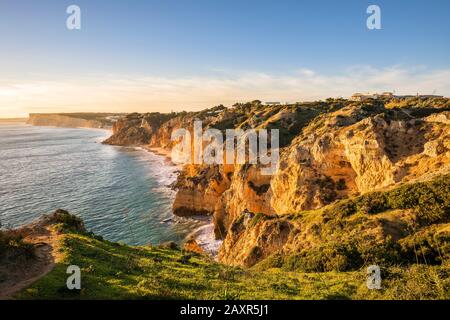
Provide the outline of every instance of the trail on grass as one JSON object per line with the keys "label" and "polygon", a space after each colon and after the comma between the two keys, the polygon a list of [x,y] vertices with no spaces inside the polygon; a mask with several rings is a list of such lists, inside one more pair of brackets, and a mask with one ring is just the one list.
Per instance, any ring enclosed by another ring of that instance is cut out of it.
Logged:
{"label": "trail on grass", "polygon": [[0,262],[0,299],[10,299],[18,292],[28,287],[33,283],[48,273],[53,269],[58,258],[58,241],[59,235],[48,227],[38,222],[17,230],[16,232],[22,235],[25,243],[26,242],[34,245],[34,258],[20,258],[10,257]]}

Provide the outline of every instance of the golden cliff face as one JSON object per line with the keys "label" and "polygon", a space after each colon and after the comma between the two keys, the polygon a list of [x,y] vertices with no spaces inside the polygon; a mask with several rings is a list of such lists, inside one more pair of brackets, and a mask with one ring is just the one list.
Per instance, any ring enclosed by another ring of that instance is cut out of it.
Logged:
{"label": "golden cliff face", "polygon": [[[450,174],[440,175],[429,181],[407,184],[387,192],[369,193],[347,202],[338,202],[320,209],[275,217],[247,212],[241,213],[232,223],[219,253],[219,260],[225,264],[252,266],[265,260],[275,262],[275,267],[281,267],[283,259],[289,263],[289,259],[294,257],[296,261],[304,264],[302,269],[309,268],[308,263],[314,264],[314,271],[347,270],[358,268],[367,261],[384,263],[387,257],[394,258],[389,262],[400,263],[416,262],[415,250],[429,244],[423,237],[426,233],[431,240],[430,247],[426,253],[429,264],[432,259],[430,251],[441,259],[450,257],[448,242],[450,231],[449,200],[450,184]],[[367,206],[373,199],[385,201],[385,207]],[[355,205],[354,211],[348,210],[349,205]],[[440,245],[444,245],[441,250],[435,251]],[[394,260],[401,256],[403,260]],[[333,261],[338,265],[329,265]],[[426,193],[426,198],[419,199]],[[418,200],[411,201],[411,197]]]}
{"label": "golden cliff face", "polygon": [[215,233],[217,238],[223,239],[226,235],[229,227],[235,218],[242,212],[247,211],[259,213],[265,213],[270,215],[273,211],[270,206],[270,181],[271,177],[267,175],[261,175],[260,169],[254,166],[244,165],[235,165],[235,171],[228,171],[231,178],[231,182],[229,186],[219,197],[215,207],[214,213]]}
{"label": "golden cliff face", "polygon": [[[378,114],[362,118],[360,110],[349,107],[325,116],[305,129],[282,154],[278,170],[271,180],[266,199],[257,202],[267,204],[263,210],[251,210],[249,205],[245,208],[245,192],[235,193],[231,196],[227,194],[231,189],[224,194],[228,210],[228,219],[233,218],[229,225],[228,233],[219,254],[219,258],[223,263],[252,265],[278,251],[293,251],[308,247],[307,239],[313,234],[309,227],[286,219],[262,220],[250,228],[246,227],[245,221],[248,214],[244,209],[254,213],[263,212],[265,217],[285,215],[320,208],[338,199],[380,190],[388,190],[404,183],[425,180],[450,172],[450,137],[449,112],[445,111],[423,118],[399,118],[400,114]],[[381,227],[380,220],[368,221],[379,231]],[[241,183],[233,181],[232,185],[243,184],[247,177],[240,175]]]}
{"label": "golden cliff face", "polygon": [[[418,179],[423,175],[444,170],[450,164],[450,129],[448,123],[435,121],[436,115],[423,119],[408,118],[401,120],[389,120],[386,114],[377,114],[358,121],[359,117],[352,108],[345,108],[324,117],[322,127],[309,126],[300,137],[294,141],[281,158],[279,169],[272,179],[271,188],[273,193],[271,204],[277,214],[289,213],[318,208],[344,196],[354,195],[385,188],[404,182]],[[339,118],[343,126],[337,125]]]}
{"label": "golden cliff face", "polygon": [[174,202],[173,207],[174,214],[181,216],[200,215],[213,215],[216,205],[224,191],[228,189],[230,184],[230,178],[222,168],[217,166],[186,165],[180,175],[175,185],[177,192]]}
{"label": "golden cliff face", "polygon": [[[184,165],[174,186],[177,192],[173,207],[174,213],[183,216],[202,214],[213,215],[216,237],[225,240],[218,257],[221,261],[230,264],[252,265],[278,251],[291,251],[307,249],[319,240],[309,241],[317,229],[333,227],[312,214],[308,220],[297,222],[287,219],[290,215],[308,210],[319,209],[338,200],[356,196],[379,190],[389,190],[405,183],[431,179],[450,171],[450,116],[448,99],[444,99],[439,108],[434,109],[431,102],[412,101],[407,107],[397,108],[395,102],[387,109],[382,101],[360,103],[338,100],[295,106],[265,107],[256,103],[242,105],[232,109],[217,108],[196,113],[175,114],[170,116],[148,115],[126,119],[115,126],[114,134],[108,141],[164,148],[169,151],[173,146],[171,132],[178,128],[192,129],[193,120],[202,119],[205,128],[212,127],[222,130],[236,128],[279,128],[281,140],[280,160],[273,176],[262,175],[260,169],[255,165]],[[368,221],[372,233],[380,234],[383,223],[374,219]],[[429,103],[431,107],[415,107],[416,103]],[[349,232],[353,229],[349,221]]]}

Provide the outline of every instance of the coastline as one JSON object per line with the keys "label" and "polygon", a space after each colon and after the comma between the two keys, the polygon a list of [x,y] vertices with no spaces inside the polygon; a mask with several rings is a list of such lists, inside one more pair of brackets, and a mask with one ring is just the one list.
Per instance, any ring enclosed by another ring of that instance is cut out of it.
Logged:
{"label": "coastline", "polygon": [[[215,259],[217,259],[219,249],[223,241],[215,239],[214,229],[214,225],[212,217],[208,217],[200,216],[198,217],[194,216],[186,218],[187,217],[179,217],[175,215],[172,210],[172,221],[177,221],[177,219],[191,219],[195,221],[202,222],[206,222],[190,232],[183,241],[183,243],[189,240],[194,239],[197,243],[200,248],[208,255],[209,255]],[[164,157],[167,166],[171,166],[177,168],[175,171],[182,168],[181,167],[173,163],[171,157],[171,151],[160,147],[156,147],[140,146],[139,149],[153,154],[159,156]]]}
{"label": "coastline", "polygon": [[[34,218],[60,208],[73,212],[85,220],[89,229],[111,241],[122,241],[130,245],[160,244],[169,241],[174,241],[181,246],[191,232],[203,225],[204,221],[178,219],[174,217],[172,209],[175,193],[170,186],[177,178],[178,169],[165,157],[141,148],[103,145],[102,141],[111,135],[111,130],[84,128],[68,128],[41,126],[34,126],[20,123],[12,126],[1,126],[5,144],[1,146],[6,148],[10,137],[14,148],[19,149],[22,145],[34,148],[31,154],[37,156],[36,160],[24,156],[13,148],[10,155],[19,161],[9,162],[9,166],[0,166],[13,173],[18,172],[17,177],[33,167],[40,174],[39,179],[33,179],[18,191],[11,188],[7,195],[2,193],[2,201],[6,197],[13,199],[17,197],[27,198],[29,190],[33,190],[30,201],[22,201],[16,202],[21,208],[14,207],[13,200],[3,202],[5,206],[1,212],[11,208],[6,215],[13,227],[25,225]],[[51,198],[39,191],[40,181],[49,181],[53,183],[45,183],[48,193],[57,192],[55,196]],[[62,160],[63,173],[47,164]],[[14,185],[14,177],[5,177],[4,186]],[[71,185],[83,181],[81,188],[76,188]],[[8,157],[7,153],[0,152],[2,160]],[[73,177],[77,179],[72,183],[65,183]],[[36,177],[37,173],[30,173],[30,177]],[[24,181],[17,178],[19,186]],[[45,160],[40,162],[42,153]],[[50,150],[46,151],[47,145]]]}
{"label": "coastline", "polygon": [[141,146],[142,149],[146,151],[163,157],[168,161],[172,164],[171,165],[178,167],[177,165],[173,163],[171,155],[171,151],[167,149],[165,149],[161,147],[155,147]]}
{"label": "coastline", "polygon": [[26,118],[0,118],[0,124],[21,124],[19,123],[27,124],[25,123],[29,120]]}
{"label": "coastline", "polygon": [[[194,228],[180,243],[182,245],[189,240],[194,239],[203,250],[207,254],[216,259],[217,254],[222,241],[215,239],[213,222],[211,216],[206,219],[202,216],[197,217],[193,216],[188,218],[182,218],[174,215],[172,210],[170,220],[171,223],[177,224],[183,219],[190,219],[201,224],[200,226]],[[161,147],[156,147],[144,145],[138,146],[129,146],[136,149],[144,151],[163,158],[162,164],[172,168],[172,170],[177,176],[182,167],[172,162],[171,151]],[[73,127],[47,126],[38,126],[26,123],[24,120],[21,124],[39,127],[55,128],[56,129],[60,128],[90,130],[100,130],[105,133],[105,136],[101,138],[103,140],[108,138],[112,133],[112,128]],[[166,183],[160,180],[161,187],[170,188],[170,183]],[[99,140],[99,143],[104,142]]]}

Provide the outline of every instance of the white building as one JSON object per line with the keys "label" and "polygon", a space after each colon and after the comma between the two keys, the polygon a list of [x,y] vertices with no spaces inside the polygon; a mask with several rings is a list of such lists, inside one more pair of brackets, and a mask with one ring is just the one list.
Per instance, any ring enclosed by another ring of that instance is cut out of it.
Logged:
{"label": "white building", "polygon": [[350,100],[355,101],[363,101],[367,99],[389,98],[393,98],[395,97],[393,93],[391,92],[384,92],[380,94],[376,93],[369,93],[365,94],[359,93],[355,93],[351,96]]}

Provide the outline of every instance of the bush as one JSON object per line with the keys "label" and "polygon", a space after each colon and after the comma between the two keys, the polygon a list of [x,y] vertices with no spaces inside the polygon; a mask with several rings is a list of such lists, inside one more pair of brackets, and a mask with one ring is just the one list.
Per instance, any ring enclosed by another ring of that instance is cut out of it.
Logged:
{"label": "bush", "polygon": [[361,197],[357,198],[356,202],[356,206],[357,212],[368,214],[374,214],[385,211],[390,208],[387,203],[386,194],[379,192],[374,192]]}
{"label": "bush", "polygon": [[415,209],[416,212],[421,222],[425,224],[433,223],[448,220],[450,213],[450,175],[447,175],[430,182],[426,182],[406,185],[388,192],[388,207],[395,209]]}
{"label": "bush", "polygon": [[441,264],[445,261],[450,259],[450,230],[438,230],[440,226],[433,226],[423,230],[422,230],[399,241],[401,247],[402,255],[410,261],[428,264]]}
{"label": "bush", "polygon": [[341,200],[334,204],[330,210],[327,210],[330,214],[336,216],[340,218],[344,218],[352,215],[356,213],[357,211],[356,204],[354,200],[346,199],[345,200]]}
{"label": "bush", "polygon": [[326,212],[336,217],[341,218],[347,217],[356,213],[375,214],[394,209],[412,209],[416,212],[420,222],[425,225],[438,222],[444,222],[449,220],[450,216],[450,175],[446,175],[432,181],[405,185],[387,192],[376,192],[370,193],[351,199],[341,200],[326,209]]}
{"label": "bush", "polygon": [[9,258],[30,258],[34,257],[34,249],[33,245],[28,243],[24,242],[22,235],[19,234],[13,231],[0,231],[0,259]]}
{"label": "bush", "polygon": [[358,247],[358,251],[361,255],[361,259],[364,261],[364,265],[372,265],[389,266],[398,264],[403,262],[404,260],[402,256],[399,244],[392,239],[389,235],[384,242],[374,244],[370,245],[365,244]]}
{"label": "bush", "polygon": [[59,230],[63,232],[68,232],[68,231],[85,233],[86,231],[83,220],[80,218],[67,212],[66,210],[58,209],[49,217],[49,221],[58,225]]}
{"label": "bush", "polygon": [[350,243],[326,243],[326,244],[292,255],[288,256],[284,259],[283,268],[292,271],[316,272],[337,271],[348,271],[357,269],[364,263],[355,245]]}

